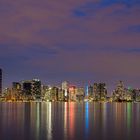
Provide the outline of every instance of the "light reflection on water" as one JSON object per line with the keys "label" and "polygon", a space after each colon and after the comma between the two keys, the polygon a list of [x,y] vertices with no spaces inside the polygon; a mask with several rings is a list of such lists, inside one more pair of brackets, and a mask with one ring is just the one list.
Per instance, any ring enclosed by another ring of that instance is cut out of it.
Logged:
{"label": "light reflection on water", "polygon": [[130,103],[87,103],[89,102],[83,103],[52,103],[49,102],[45,103],[0,103],[0,139],[5,140],[59,140],[57,139],[64,140],[90,140],[94,139],[99,140],[106,140],[131,139],[139,139],[140,121],[140,104]]}
{"label": "light reflection on water", "polygon": [[89,124],[89,103],[87,101],[85,104],[85,132],[86,138],[88,138]]}

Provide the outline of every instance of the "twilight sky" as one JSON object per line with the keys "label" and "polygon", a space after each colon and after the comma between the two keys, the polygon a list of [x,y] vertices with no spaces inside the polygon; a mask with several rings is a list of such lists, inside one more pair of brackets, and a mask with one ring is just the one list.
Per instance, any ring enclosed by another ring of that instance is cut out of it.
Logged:
{"label": "twilight sky", "polygon": [[0,0],[0,66],[4,71],[4,86],[10,85],[12,81],[18,81],[26,79],[39,78],[43,81],[43,83],[57,84],[64,80],[67,80],[75,84],[82,85],[85,83],[90,83],[103,81],[107,83],[109,87],[114,87],[118,80],[123,80],[128,85],[136,87],[140,87],[140,0]]}

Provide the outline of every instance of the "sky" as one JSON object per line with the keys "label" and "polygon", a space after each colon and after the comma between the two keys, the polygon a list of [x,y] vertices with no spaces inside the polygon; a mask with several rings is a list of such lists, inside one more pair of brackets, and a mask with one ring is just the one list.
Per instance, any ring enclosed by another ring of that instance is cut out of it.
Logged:
{"label": "sky", "polygon": [[18,81],[36,78],[40,78],[44,84],[60,84],[62,81],[67,80],[72,84],[76,84],[82,86],[87,83],[91,84],[95,82],[106,82],[108,87],[114,87],[119,80],[123,80],[127,86],[140,87],[140,0],[11,0],[0,0],[0,66],[3,70],[3,79],[4,87],[10,86],[13,81]]}

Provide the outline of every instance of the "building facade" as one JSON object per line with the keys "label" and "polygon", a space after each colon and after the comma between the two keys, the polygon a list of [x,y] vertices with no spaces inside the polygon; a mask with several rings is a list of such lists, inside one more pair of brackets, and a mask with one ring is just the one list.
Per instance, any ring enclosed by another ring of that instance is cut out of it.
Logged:
{"label": "building facade", "polygon": [[103,101],[101,100],[106,100],[107,95],[107,91],[106,84],[104,83],[94,83],[93,90],[94,95],[94,99],[98,101],[98,100]]}

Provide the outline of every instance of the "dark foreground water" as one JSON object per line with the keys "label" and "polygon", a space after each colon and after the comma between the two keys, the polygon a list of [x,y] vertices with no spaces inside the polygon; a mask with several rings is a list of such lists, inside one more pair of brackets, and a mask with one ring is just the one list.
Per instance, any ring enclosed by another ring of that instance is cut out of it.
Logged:
{"label": "dark foreground water", "polygon": [[140,139],[140,104],[132,103],[0,103],[0,140],[123,140],[127,139],[138,140]]}

